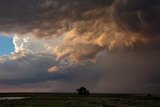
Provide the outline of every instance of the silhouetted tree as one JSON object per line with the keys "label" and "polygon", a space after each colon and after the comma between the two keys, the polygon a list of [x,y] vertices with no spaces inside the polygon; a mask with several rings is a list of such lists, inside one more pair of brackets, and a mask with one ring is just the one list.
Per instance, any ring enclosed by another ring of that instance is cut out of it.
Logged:
{"label": "silhouetted tree", "polygon": [[79,92],[78,93],[78,95],[89,95],[90,94],[88,90],[86,88],[82,87],[81,87],[75,91]]}
{"label": "silhouetted tree", "polygon": [[150,98],[151,98],[151,94],[147,94],[147,97]]}

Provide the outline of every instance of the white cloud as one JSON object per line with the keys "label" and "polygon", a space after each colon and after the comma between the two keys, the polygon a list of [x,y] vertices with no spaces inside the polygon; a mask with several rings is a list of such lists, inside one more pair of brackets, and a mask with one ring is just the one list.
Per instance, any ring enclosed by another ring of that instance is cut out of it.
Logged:
{"label": "white cloud", "polygon": [[20,36],[15,35],[13,38],[13,42],[15,46],[15,52],[25,51],[38,52],[50,52],[48,51],[47,50],[44,46],[44,44],[48,42],[47,40],[40,39],[36,39],[28,35],[24,35]]}

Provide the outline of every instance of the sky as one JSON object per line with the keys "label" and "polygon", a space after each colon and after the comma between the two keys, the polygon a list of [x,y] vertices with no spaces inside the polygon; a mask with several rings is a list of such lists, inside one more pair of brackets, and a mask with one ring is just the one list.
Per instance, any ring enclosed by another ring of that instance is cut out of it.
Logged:
{"label": "sky", "polygon": [[82,86],[86,87],[90,92],[103,93],[147,93],[160,94],[160,33],[160,0],[79,0],[1,0],[0,3],[0,92],[76,92],[76,89]]}
{"label": "sky", "polygon": [[3,55],[7,55],[14,51],[14,47],[12,38],[10,37],[8,37],[0,36],[0,55],[2,56]]}

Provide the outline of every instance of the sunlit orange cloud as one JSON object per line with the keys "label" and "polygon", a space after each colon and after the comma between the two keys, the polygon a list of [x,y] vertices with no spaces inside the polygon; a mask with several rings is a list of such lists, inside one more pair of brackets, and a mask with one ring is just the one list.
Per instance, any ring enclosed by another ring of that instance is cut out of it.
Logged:
{"label": "sunlit orange cloud", "polygon": [[[95,27],[93,27],[89,24],[86,29],[88,29],[88,26],[90,26],[89,29],[93,29],[82,33],[79,33],[78,28],[75,27],[75,28],[70,31],[65,33],[64,36],[64,37],[61,41],[57,46],[48,46],[48,49],[53,51],[53,52],[57,57],[59,59],[67,58],[68,59],[75,62],[86,60],[91,59],[89,60],[94,60],[97,54],[98,53],[103,50],[115,51],[119,48],[126,48],[134,49],[134,45],[138,45],[136,44],[142,45],[146,43],[147,39],[144,38],[144,37],[137,33],[128,32],[120,31],[119,30],[118,26],[113,22],[109,22],[103,25],[104,28],[101,28],[104,30],[97,30],[102,26],[103,22],[103,21],[98,24],[96,23],[98,22],[93,22],[92,25],[96,24],[97,28]],[[84,25],[88,25],[83,23]]]}
{"label": "sunlit orange cloud", "polygon": [[[59,43],[53,45],[45,43],[45,47],[53,52],[53,54],[57,56],[57,59],[64,58],[76,62],[86,60],[94,60],[96,56],[99,52],[103,50],[112,51],[116,51],[121,48],[134,49],[135,46],[143,45],[149,43],[151,38],[152,38],[159,34],[159,24],[157,24],[159,21],[159,8],[155,7],[153,10],[152,6],[156,4],[156,1],[150,1],[152,5],[147,2],[148,8],[151,12],[147,12],[143,6],[143,1],[136,1],[130,4],[130,0],[110,0],[102,1],[98,0],[94,1],[90,0],[73,0],[63,1],[57,0],[49,1],[43,0],[34,2],[32,8],[30,6],[30,2],[24,0],[18,4],[15,1],[12,8],[7,8],[7,3],[1,3],[0,5],[1,9],[0,13],[4,13],[1,10],[6,10],[7,12],[0,15],[0,32],[8,34],[15,34],[22,35],[29,34],[34,37],[40,39],[52,39],[61,38]],[[157,16],[153,21],[151,16]],[[28,12],[27,15],[24,11]],[[13,16],[12,13],[16,13]],[[15,7],[15,9],[11,9]]]}
{"label": "sunlit orange cloud", "polygon": [[51,73],[57,72],[59,69],[57,66],[53,66],[53,67],[48,68],[48,72]]}

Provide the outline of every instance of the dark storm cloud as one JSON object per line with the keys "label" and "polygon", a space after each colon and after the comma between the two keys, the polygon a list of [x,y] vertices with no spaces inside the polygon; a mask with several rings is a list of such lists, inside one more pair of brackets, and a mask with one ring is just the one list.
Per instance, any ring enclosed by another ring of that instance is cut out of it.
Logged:
{"label": "dark storm cloud", "polygon": [[[58,43],[57,49],[54,48],[52,51],[58,58],[62,58],[66,57],[74,61],[78,61],[90,59],[94,59],[97,54],[101,51],[105,49],[110,50],[116,50],[121,47],[125,47],[133,49],[136,45],[137,46],[143,45],[149,43],[153,36],[154,37],[159,36],[160,26],[160,2],[157,0],[140,0],[142,1],[134,0],[28,0],[2,0],[0,4],[0,33],[12,33],[23,34],[28,33],[39,38],[45,37],[44,38],[58,37],[57,36],[63,35],[65,39]],[[81,51],[77,51],[77,47],[81,49]],[[89,48],[92,47],[92,49]]]}
{"label": "dark storm cloud", "polygon": [[[73,22],[80,21],[95,20],[98,18],[103,17],[107,17],[105,18],[109,17],[105,15],[104,9],[113,5],[114,3],[115,12],[114,10],[116,20],[121,27],[125,29],[130,30],[135,32],[144,33],[149,36],[150,35],[156,35],[160,30],[160,1],[158,0],[118,0],[114,2],[114,0],[28,0],[20,0],[22,1],[16,0],[1,0],[0,7],[0,31],[3,32],[11,32],[26,33],[35,31],[36,35],[43,36],[49,36],[55,33],[61,33],[68,30],[72,29],[73,26],[69,23],[75,23]],[[84,16],[85,12],[94,10],[98,10],[99,9],[101,10],[100,14],[98,14],[94,13],[91,17],[88,13],[88,16]]]}
{"label": "dark storm cloud", "polygon": [[[44,81],[49,79],[53,76],[48,73],[47,69],[52,66],[55,65],[55,66],[58,65],[59,62],[55,61],[55,57],[52,56],[54,55],[49,54],[37,53],[39,54],[28,53],[27,54],[21,55],[16,55],[20,57],[15,59],[2,57],[2,59],[3,61],[0,60],[0,75],[1,73],[0,80],[0,84],[20,85],[21,84],[34,83]],[[13,55],[12,57],[14,57]]]}
{"label": "dark storm cloud", "polygon": [[[100,79],[102,75],[100,74],[102,71],[101,69],[101,72],[93,72],[99,69],[95,66],[93,69],[91,66],[97,65],[92,63],[88,63],[85,65],[81,65],[69,68],[62,70],[61,70],[57,72],[50,73],[46,71],[47,69],[47,67],[51,66],[51,65],[56,63],[54,62],[53,64],[53,59],[51,60],[48,60],[50,59],[43,57],[45,58],[37,58],[34,60],[32,60],[34,66],[28,66],[25,68],[29,67],[29,69],[23,69],[23,71],[21,71],[21,67],[19,66],[17,66],[17,68],[18,70],[10,72],[11,74],[16,76],[16,78],[10,77],[9,72],[8,74],[6,77],[8,79],[0,79],[0,84],[7,85],[20,85],[31,84],[40,83],[44,83],[48,81],[58,81],[67,82],[69,83],[73,81],[76,82],[80,82],[85,84],[88,83],[92,84],[91,81],[93,81],[95,82]],[[4,67],[9,67],[9,69],[12,69],[11,65],[15,66],[12,64],[5,64]],[[47,63],[45,65],[41,64],[43,62],[40,60],[44,60],[43,63]],[[19,72],[23,72],[23,74],[21,76]],[[16,62],[11,62],[18,64],[17,60]],[[44,66],[38,66],[38,64],[42,65]],[[23,62],[20,63],[24,64]],[[6,75],[1,74],[4,76]],[[7,70],[4,71],[7,72]],[[34,68],[37,67],[39,68]],[[28,60],[27,62],[29,62]],[[94,71],[92,70],[94,69]]]}
{"label": "dark storm cloud", "polygon": [[[37,55],[19,58],[18,60],[15,59],[11,60],[7,59],[0,64],[0,84],[19,85],[33,84],[40,83],[44,84],[48,81],[57,82],[53,87],[57,90],[61,90],[65,91],[68,87],[72,88],[76,86],[86,85],[95,92],[151,92],[159,93],[160,85],[159,73],[160,69],[159,65],[160,63],[160,20],[160,0],[0,0],[0,33],[16,33],[21,34],[30,33],[40,38],[45,37],[52,37],[52,35],[65,33],[64,41],[60,41],[60,44],[56,45],[56,49],[54,49],[50,46],[46,45],[48,49],[52,49],[53,51],[59,58],[69,57],[77,61],[78,60],[94,59],[98,54],[104,50],[118,50],[122,47],[122,54],[121,51],[116,51],[112,53],[108,53],[98,58],[96,64],[92,63],[82,66],[71,67],[61,71],[50,73],[46,71],[49,68],[60,64],[54,60],[57,59],[50,55],[41,56]],[[130,49],[131,48],[135,50],[130,51],[123,51],[124,46]],[[60,84],[64,82],[64,85]]]}
{"label": "dark storm cloud", "polygon": [[[0,84],[6,85],[17,86],[21,85],[25,87],[25,85],[29,85],[32,87],[40,87],[42,88],[38,90],[43,90],[43,86],[48,85],[47,89],[56,92],[62,91],[63,92],[65,91],[69,92],[72,90],[73,93],[77,87],[82,86],[86,86],[92,92],[109,92],[114,93],[112,92],[119,93],[159,93],[160,86],[160,82],[159,78],[160,74],[159,69],[160,57],[159,55],[160,51],[156,52],[150,51],[146,52],[129,52],[114,54],[110,54],[100,53],[97,58],[97,62],[96,63],[92,63],[88,62],[83,65],[71,67],[64,70],[65,71],[61,70],[57,72],[51,73],[46,72],[46,68],[49,66],[44,65],[44,63],[48,63],[52,65],[53,64],[50,60],[45,58],[47,60],[44,60],[42,65],[41,62],[40,58],[39,60],[32,61],[32,65],[41,64],[38,69],[36,69],[32,66],[29,67],[33,70],[32,73],[25,69],[22,71],[24,75],[18,76],[16,76],[16,78],[1,79],[0,80]],[[18,75],[17,72],[13,72],[13,74]],[[1,74],[2,78],[4,75]],[[40,85],[35,85],[35,84],[39,84]]]}
{"label": "dark storm cloud", "polygon": [[160,31],[160,1],[158,0],[118,0],[118,1],[115,6],[115,12],[116,20],[121,27],[126,30],[129,30],[133,32],[137,32],[143,35],[144,36],[155,37],[153,36],[159,35]]}
{"label": "dark storm cloud", "polygon": [[[67,30],[71,29],[70,22],[74,22],[80,20],[90,20],[90,16],[89,19],[85,18],[83,18],[82,14],[87,11],[99,8],[106,6],[111,5],[113,0],[28,0],[20,0],[22,1],[16,0],[2,0],[0,4],[0,30],[1,32],[14,33],[26,33],[33,32],[38,36],[44,36],[42,37],[50,36],[53,34],[57,33],[61,33]],[[101,16],[96,16],[99,17]]]}

